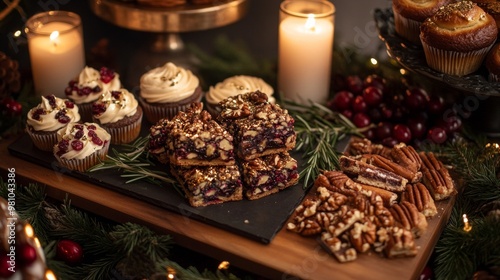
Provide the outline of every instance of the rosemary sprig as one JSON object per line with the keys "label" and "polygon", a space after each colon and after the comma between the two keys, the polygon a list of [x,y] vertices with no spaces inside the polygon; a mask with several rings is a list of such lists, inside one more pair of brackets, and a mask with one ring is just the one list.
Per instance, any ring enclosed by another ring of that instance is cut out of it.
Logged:
{"label": "rosemary sprig", "polygon": [[316,103],[312,103],[309,105],[302,105],[285,99],[284,106],[295,119],[295,129],[297,136],[297,142],[295,150],[302,152],[306,165],[299,174],[304,183],[304,188],[318,176],[322,170],[333,170],[339,168],[339,155],[342,153],[336,150],[336,145],[343,139],[349,135],[359,135],[362,130],[357,128],[345,117],[341,114],[333,111],[323,105]]}
{"label": "rosemary sprig", "polygon": [[129,183],[144,179],[152,183],[158,184],[158,181],[172,184],[176,184],[176,180],[172,179],[167,173],[160,171],[150,169],[149,167],[154,166],[154,163],[149,160],[147,156],[147,152],[145,148],[148,140],[148,138],[143,138],[141,137],[131,144],[123,146],[123,151],[119,151],[115,149],[112,149],[113,156],[108,155],[106,160],[92,167],[87,171],[92,172],[100,170],[115,169],[121,170],[123,173],[120,177],[129,178],[125,183]]}

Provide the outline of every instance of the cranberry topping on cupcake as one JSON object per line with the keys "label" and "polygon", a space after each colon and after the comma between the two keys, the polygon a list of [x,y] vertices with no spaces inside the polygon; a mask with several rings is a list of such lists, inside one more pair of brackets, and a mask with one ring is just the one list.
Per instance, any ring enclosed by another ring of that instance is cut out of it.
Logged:
{"label": "cranberry topping on cupcake", "polygon": [[99,70],[86,66],[81,72],[78,77],[70,81],[67,88],[65,90],[65,94],[73,101],[78,104],[92,102],[99,98],[100,94],[109,90],[117,90],[121,88],[121,83],[119,79],[119,75],[109,68],[103,67]]}
{"label": "cranberry topping on cupcake", "polygon": [[52,95],[42,96],[42,102],[28,112],[27,117],[27,124],[37,131],[55,131],[63,127],[70,122],[77,122],[80,120],[80,116],[78,108],[74,103],[68,100],[59,98]]}

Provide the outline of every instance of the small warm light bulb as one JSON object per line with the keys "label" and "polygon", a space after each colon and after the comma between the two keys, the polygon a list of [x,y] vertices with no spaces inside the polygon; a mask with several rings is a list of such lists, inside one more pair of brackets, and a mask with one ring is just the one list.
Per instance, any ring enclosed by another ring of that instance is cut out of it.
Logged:
{"label": "small warm light bulb", "polygon": [[57,280],[56,276],[55,275],[51,270],[47,270],[45,274],[45,280]]}
{"label": "small warm light bulb", "polygon": [[408,73],[404,68],[403,70],[401,67],[400,72],[402,75],[406,75]]}
{"label": "small warm light bulb", "polygon": [[371,58],[370,61],[372,65],[377,65],[378,63],[378,62],[375,58]]}
{"label": "small warm light bulb", "polygon": [[49,36],[52,43],[56,46],[57,44],[57,40],[59,37],[59,33],[58,31],[54,31],[49,35],[51,36]]}
{"label": "small warm light bulb", "polygon": [[463,214],[463,216],[464,228],[463,226],[464,231],[469,232],[472,228],[472,226],[470,224],[466,214]]}
{"label": "small warm light bulb", "polygon": [[228,261],[223,261],[219,264],[218,269],[219,270],[227,270],[229,268],[230,264]]}
{"label": "small warm light bulb", "polygon": [[21,36],[22,32],[20,30],[16,30],[18,31],[15,31],[13,35],[15,36],[13,37],[17,37]]}
{"label": "small warm light bulb", "polygon": [[176,279],[176,273],[175,269],[171,268],[172,267],[167,267],[167,278],[170,279]]}
{"label": "small warm light bulb", "polygon": [[306,20],[305,26],[306,30],[308,30],[314,32],[316,28],[316,22],[313,14],[309,14],[308,17],[307,22]]}
{"label": "small warm light bulb", "polygon": [[30,238],[34,236],[34,231],[31,225],[30,224],[26,224],[25,227],[25,231],[26,235]]}

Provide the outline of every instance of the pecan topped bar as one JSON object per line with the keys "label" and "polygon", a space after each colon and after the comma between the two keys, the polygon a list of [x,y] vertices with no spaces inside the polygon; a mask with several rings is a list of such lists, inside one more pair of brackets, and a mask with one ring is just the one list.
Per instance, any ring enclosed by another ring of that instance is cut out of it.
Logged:
{"label": "pecan topped bar", "polygon": [[225,202],[242,200],[243,196],[243,189],[238,166],[234,165],[230,166],[198,166],[192,167],[171,165],[171,172],[181,184],[191,206],[196,207],[206,206]]}
{"label": "pecan topped bar", "polygon": [[233,138],[227,131],[211,118],[211,115],[206,111],[202,110],[202,103],[193,103],[189,109],[176,115],[173,119],[169,121],[166,129],[170,132],[167,138],[167,147],[169,151],[170,158],[170,163],[177,165],[191,166],[195,165],[200,166],[231,165],[235,165]]}
{"label": "pecan topped bar", "polygon": [[242,160],[249,160],[266,155],[289,151],[295,147],[296,135],[294,129],[294,119],[289,115],[287,110],[282,108],[278,105],[269,103],[266,94],[259,91],[255,91],[230,97],[220,102],[222,109],[221,113],[217,117],[218,122],[224,127],[233,135],[237,152],[237,156]]}
{"label": "pecan topped bar", "polygon": [[298,181],[299,176],[297,168],[297,161],[291,157],[288,153],[283,153],[279,154],[274,154],[254,159],[241,163],[242,169],[242,177],[244,182],[245,194],[248,199],[253,200],[272,194],[296,184]]}
{"label": "pecan topped bar", "polygon": [[148,136],[148,140],[147,149],[149,153],[152,157],[156,159],[160,162],[164,164],[168,163],[168,157],[169,159],[168,152],[166,146],[167,137],[169,133],[167,127],[169,121],[166,119],[160,119],[157,123],[150,127],[150,132]]}

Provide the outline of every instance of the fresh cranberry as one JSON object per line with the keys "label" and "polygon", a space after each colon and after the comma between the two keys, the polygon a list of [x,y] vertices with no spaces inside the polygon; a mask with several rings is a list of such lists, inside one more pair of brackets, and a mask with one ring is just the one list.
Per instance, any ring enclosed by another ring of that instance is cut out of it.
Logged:
{"label": "fresh cranberry", "polygon": [[82,96],[86,96],[90,95],[93,91],[90,87],[84,87],[80,89],[79,88],[78,95]]}
{"label": "fresh cranberry", "polygon": [[431,97],[428,103],[428,112],[435,115],[441,114],[443,112],[445,104],[444,100],[441,96],[437,96],[435,95]]}
{"label": "fresh cranberry", "polygon": [[329,102],[328,107],[334,110],[340,111],[345,110],[350,108],[352,101],[354,97],[353,93],[349,91],[344,90],[335,94],[335,95],[331,101]]}
{"label": "fresh cranberry", "polygon": [[89,130],[88,133],[88,135],[90,138],[97,137],[97,133],[93,130]]}
{"label": "fresh cranberry", "polygon": [[364,81],[364,86],[365,88],[371,86],[372,86],[379,88],[383,93],[386,89],[386,80],[383,78],[375,74],[371,74],[366,77]]}
{"label": "fresh cranberry", "polygon": [[416,87],[409,89],[406,90],[405,103],[408,108],[415,111],[421,110],[426,108],[429,99],[428,96],[427,92],[422,88]]}
{"label": "fresh cranberry", "polygon": [[94,125],[88,125],[87,128],[89,130],[96,130],[96,126]]}
{"label": "fresh cranberry", "polygon": [[380,122],[378,121],[382,120],[382,114],[379,108],[372,108],[368,109],[368,115],[372,121],[373,122]]}
{"label": "fresh cranberry", "polygon": [[408,127],[408,126],[401,124],[396,124],[393,129],[393,133],[392,135],[397,141],[405,143],[409,143],[411,141],[412,137],[411,131]]}
{"label": "fresh cranberry", "polygon": [[390,137],[392,134],[393,128],[393,124],[389,122],[380,122],[377,124],[376,131],[376,135],[378,139],[384,139]]}
{"label": "fresh cranberry", "polygon": [[395,138],[391,137],[387,137],[387,138],[382,139],[382,143],[383,145],[391,148],[398,144],[399,142]]}
{"label": "fresh cranberry", "polygon": [[393,110],[386,105],[387,104],[382,104],[380,107],[380,111],[383,118],[386,119],[391,119],[393,115]]}
{"label": "fresh cranberry", "polygon": [[360,128],[368,126],[371,122],[369,118],[365,113],[359,112],[355,114],[354,113],[353,120],[352,120],[354,124],[355,125]]}
{"label": "fresh cranberry", "polygon": [[415,139],[420,139],[424,137],[426,135],[427,131],[426,123],[422,120],[418,118],[413,118],[408,120],[407,125],[410,128],[411,134]]}
{"label": "fresh cranberry", "polygon": [[351,110],[345,109],[347,110],[344,110],[340,113],[343,115],[347,118],[350,119],[352,119],[353,115],[353,112]]}
{"label": "fresh cranberry", "polygon": [[376,136],[375,128],[372,128],[367,130],[362,133],[367,139],[371,140],[375,140]]}
{"label": "fresh cranberry", "polygon": [[377,106],[381,103],[383,98],[383,94],[382,89],[379,88],[374,86],[369,86],[365,88],[364,89],[362,95],[364,99],[368,106],[372,106],[373,107]]}
{"label": "fresh cranberry", "polygon": [[71,146],[74,150],[79,151],[83,149],[83,142],[79,140],[74,140],[71,142]]}
{"label": "fresh cranberry", "polygon": [[348,90],[355,94],[360,94],[363,89],[363,82],[359,76],[355,75],[351,75],[347,77],[346,78],[346,85]]}
{"label": "fresh cranberry", "polygon": [[71,120],[69,116],[68,118],[68,116],[64,114],[65,115],[61,115],[58,119],[57,117],[58,122],[63,123],[61,124],[66,124],[70,122]]}
{"label": "fresh cranberry", "polygon": [[67,152],[69,145],[69,141],[64,139],[62,140],[58,143],[58,149],[64,153]]}
{"label": "fresh cranberry", "polygon": [[83,125],[81,124],[76,124],[72,127],[79,130],[83,130]]}
{"label": "fresh cranberry", "polygon": [[49,104],[53,109],[56,108],[56,100],[54,95],[49,95],[44,97],[49,101]]}
{"label": "fresh cranberry", "polygon": [[352,104],[352,108],[354,112],[366,112],[367,108],[367,104],[364,99],[363,96],[359,95],[354,98],[354,100]]}
{"label": "fresh cranberry", "polygon": [[439,127],[434,127],[428,131],[428,139],[429,139],[435,143],[438,144],[444,143],[447,139],[447,135],[445,130],[443,128]]}

